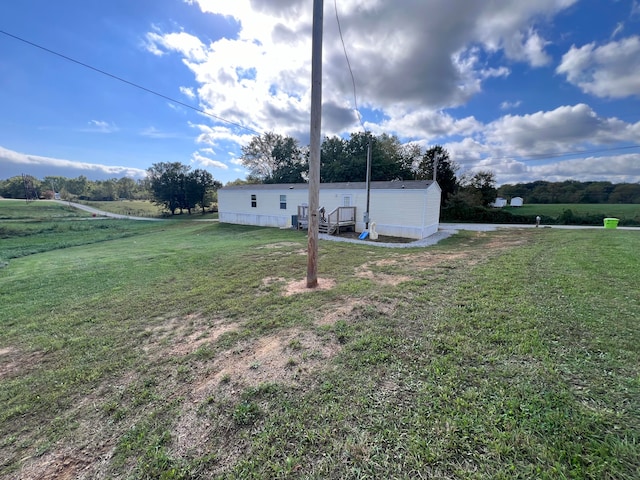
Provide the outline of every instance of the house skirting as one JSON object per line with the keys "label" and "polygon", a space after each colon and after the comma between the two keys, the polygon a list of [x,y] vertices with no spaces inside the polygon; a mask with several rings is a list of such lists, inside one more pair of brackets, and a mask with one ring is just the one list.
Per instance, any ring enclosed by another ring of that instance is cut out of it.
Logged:
{"label": "house skirting", "polygon": [[[230,213],[226,212],[219,214],[219,221],[223,223],[227,223],[278,228],[284,228],[291,227],[291,215],[268,215],[248,214]],[[381,224],[376,222],[376,232],[381,235],[419,240],[430,236],[438,232],[439,224],[436,223],[428,226],[413,226],[386,224]],[[365,228],[365,222],[356,222],[355,230],[361,233]],[[371,220],[375,223],[375,218]]]}

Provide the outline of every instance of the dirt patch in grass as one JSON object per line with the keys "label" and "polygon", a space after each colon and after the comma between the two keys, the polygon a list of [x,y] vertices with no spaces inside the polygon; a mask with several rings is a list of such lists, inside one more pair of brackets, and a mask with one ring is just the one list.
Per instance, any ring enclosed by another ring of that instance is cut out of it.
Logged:
{"label": "dirt patch in grass", "polygon": [[296,242],[277,242],[279,243],[275,243],[262,246],[256,247],[256,249],[276,249],[281,248],[296,247],[300,246],[300,243]]}
{"label": "dirt patch in grass", "polygon": [[313,323],[319,326],[333,325],[337,321],[344,318],[348,318],[355,309],[366,304],[365,300],[354,298],[345,298],[337,302],[339,306],[330,310],[322,315],[322,316]]}
{"label": "dirt patch in grass", "polygon": [[276,334],[248,341],[217,355],[206,368],[198,369],[204,372],[191,382],[190,391],[183,393],[185,400],[182,404],[182,410],[172,433],[172,453],[178,457],[205,454],[218,451],[217,470],[235,463],[242,454],[246,446],[246,439],[235,436],[236,429],[228,415],[206,415],[201,412],[202,408],[213,404],[223,411],[229,412],[247,389],[269,384],[306,389],[308,381],[313,383],[314,373],[339,352],[341,347],[337,342],[320,337],[316,333],[295,329],[289,329]]}
{"label": "dirt patch in grass", "polygon": [[213,343],[223,334],[237,329],[238,325],[236,324],[218,324],[212,326],[197,330],[193,333],[176,341],[170,350],[170,355],[186,355],[195,351],[204,344],[209,343]]}
{"label": "dirt patch in grass", "polygon": [[27,372],[33,370],[41,361],[44,355],[42,352],[32,352],[26,353],[15,347],[7,347],[0,349],[0,380],[7,378],[17,377],[23,375]]}
{"label": "dirt patch in grass", "polygon": [[299,294],[312,292],[320,290],[329,290],[335,287],[336,283],[334,279],[317,278],[318,283],[317,287],[313,288],[308,288],[306,279],[298,281],[293,281],[286,285],[283,295],[288,296]]}
{"label": "dirt patch in grass", "polygon": [[95,460],[83,453],[71,448],[65,448],[60,450],[48,453],[34,461],[25,465],[17,478],[22,479],[55,480],[69,480],[81,478],[91,478],[88,471],[92,470],[91,465]]}
{"label": "dirt patch in grass", "polygon": [[355,275],[360,278],[368,279],[382,285],[386,285],[395,286],[407,281],[411,281],[411,277],[404,275],[394,275],[383,273],[375,273],[369,269],[367,263],[357,270]]}
{"label": "dirt patch in grass", "polygon": [[275,277],[269,276],[271,277],[266,277],[262,279],[262,285],[266,287],[278,283],[282,283],[286,282],[286,279],[282,277]]}
{"label": "dirt patch in grass", "polygon": [[209,319],[199,314],[193,314],[182,317],[171,318],[167,322],[146,330],[147,342],[144,348],[149,353],[155,352],[158,356],[182,356],[193,352],[206,343],[214,343],[222,334],[238,329],[238,323],[228,323],[222,318]]}
{"label": "dirt patch in grass", "polygon": [[240,345],[231,350],[223,352],[215,358],[213,368],[215,373],[200,380],[194,387],[194,394],[205,394],[210,393],[220,384],[233,384],[237,389],[260,385],[262,383],[271,382],[290,385],[296,384],[302,375],[318,367],[337,354],[340,348],[337,343],[325,341],[313,332],[308,332],[297,329],[283,331],[276,335],[266,336]]}

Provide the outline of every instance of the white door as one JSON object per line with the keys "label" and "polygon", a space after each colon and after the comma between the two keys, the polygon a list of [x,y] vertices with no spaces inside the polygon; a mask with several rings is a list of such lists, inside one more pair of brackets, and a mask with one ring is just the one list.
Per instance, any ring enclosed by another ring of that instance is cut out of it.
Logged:
{"label": "white door", "polygon": [[348,207],[352,206],[353,201],[352,196],[351,194],[347,195],[343,195],[343,203],[342,201],[344,207]]}

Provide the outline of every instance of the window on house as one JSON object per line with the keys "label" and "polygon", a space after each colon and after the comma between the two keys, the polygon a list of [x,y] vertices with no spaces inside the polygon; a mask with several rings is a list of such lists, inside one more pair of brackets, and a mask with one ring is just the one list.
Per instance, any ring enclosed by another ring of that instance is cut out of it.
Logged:
{"label": "window on house", "polygon": [[280,209],[285,209],[285,211],[287,207],[286,200],[286,195],[280,195]]}
{"label": "window on house", "polygon": [[252,208],[256,208],[257,206],[257,201],[256,194],[251,194],[251,206]]}

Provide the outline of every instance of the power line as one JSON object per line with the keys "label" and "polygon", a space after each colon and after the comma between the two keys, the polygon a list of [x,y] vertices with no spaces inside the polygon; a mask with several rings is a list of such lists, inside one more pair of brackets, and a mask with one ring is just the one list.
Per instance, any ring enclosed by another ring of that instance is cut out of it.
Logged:
{"label": "power line", "polygon": [[355,78],[351,66],[343,36],[341,26],[337,5],[337,0],[334,0],[334,6],[336,19],[340,38],[343,48],[344,54],[350,74],[352,82],[353,88],[353,93],[355,110],[362,128],[366,134],[366,129],[363,122],[361,113],[360,113],[357,100],[356,85]]}
{"label": "power line", "polygon": [[[499,165],[501,160],[513,160],[521,162],[525,162],[542,161],[557,158],[582,155],[610,152],[614,151],[635,149],[640,148],[640,145],[629,145],[627,146],[623,146],[589,150],[581,150],[562,152],[543,154],[535,154],[529,155],[525,158],[519,158],[515,156],[489,157],[485,160],[492,160],[488,165]],[[475,162],[478,160],[472,160]]]}
{"label": "power line", "polygon": [[202,109],[178,100],[148,88],[85,63],[30,41],[2,30],[0,30],[0,33],[19,41],[76,64],[139,89],[174,103],[190,109],[220,121],[237,127],[258,135],[262,133],[238,123],[210,113]]}
{"label": "power line", "polygon": [[[529,155],[521,161],[528,161],[543,160],[562,157],[589,154],[600,153],[619,150],[631,149],[640,148],[640,145],[631,145],[629,146],[625,146],[613,147],[604,149],[582,150],[578,150],[566,152],[562,152],[545,154],[533,154]],[[505,157],[495,157],[495,159],[506,159],[515,158],[512,156]]]}

